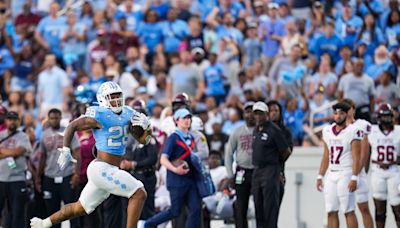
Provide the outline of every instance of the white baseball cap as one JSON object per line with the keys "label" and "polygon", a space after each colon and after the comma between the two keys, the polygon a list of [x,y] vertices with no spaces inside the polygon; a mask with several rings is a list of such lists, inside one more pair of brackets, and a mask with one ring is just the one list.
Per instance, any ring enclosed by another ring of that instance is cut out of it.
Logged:
{"label": "white baseball cap", "polygon": [[257,101],[259,102],[254,103],[253,107],[253,111],[256,111],[269,112],[268,106],[263,102],[261,101]]}

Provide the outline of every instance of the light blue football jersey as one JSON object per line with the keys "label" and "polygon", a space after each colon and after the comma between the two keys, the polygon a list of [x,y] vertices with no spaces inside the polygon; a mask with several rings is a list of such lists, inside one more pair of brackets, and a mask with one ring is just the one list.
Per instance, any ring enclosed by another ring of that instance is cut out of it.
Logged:
{"label": "light blue football jersey", "polygon": [[117,155],[121,156],[125,154],[125,150],[126,144],[128,140],[128,127],[130,123],[130,119],[135,111],[128,106],[124,106],[121,113],[117,114],[113,112],[108,108],[96,106],[90,106],[86,111],[85,116],[92,118],[102,125],[102,129],[92,129],[93,133],[96,143],[96,148],[101,151],[106,152],[110,154]]}

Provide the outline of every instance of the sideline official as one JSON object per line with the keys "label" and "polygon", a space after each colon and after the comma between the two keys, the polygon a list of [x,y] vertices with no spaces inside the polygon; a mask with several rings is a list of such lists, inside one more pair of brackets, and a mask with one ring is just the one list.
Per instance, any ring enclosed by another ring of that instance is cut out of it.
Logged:
{"label": "sideline official", "polygon": [[257,102],[253,105],[253,109],[256,125],[256,127],[253,133],[254,138],[253,145],[253,153],[252,160],[255,167],[253,174],[252,184],[256,213],[256,222],[258,228],[276,228],[278,220],[280,195],[280,173],[281,169],[280,164],[281,159],[286,160],[290,153],[289,154],[288,146],[279,127],[268,119],[268,106],[263,102]]}
{"label": "sideline official", "polygon": [[27,198],[26,178],[25,173],[27,169],[26,159],[32,151],[32,148],[28,136],[23,132],[17,130],[20,125],[20,119],[18,113],[10,111],[6,114],[5,121],[7,129],[0,132],[0,213],[0,217],[4,206],[6,206],[8,211],[8,216],[5,218],[4,227],[20,228],[24,227],[24,221],[25,213],[24,208]]}

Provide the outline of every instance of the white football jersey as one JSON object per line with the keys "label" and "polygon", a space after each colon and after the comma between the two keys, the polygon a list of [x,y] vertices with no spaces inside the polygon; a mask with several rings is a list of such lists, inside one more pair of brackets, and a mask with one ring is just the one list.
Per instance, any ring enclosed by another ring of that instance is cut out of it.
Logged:
{"label": "white football jersey", "polygon": [[371,132],[368,138],[369,142],[371,146],[371,160],[381,163],[391,163],[396,161],[398,156],[400,156],[400,126],[394,126],[394,129],[392,131],[384,132],[380,129],[378,125],[372,125]]}
{"label": "white football jersey", "polygon": [[329,169],[334,170],[352,169],[352,159],[351,144],[353,140],[361,140],[363,136],[362,131],[358,129],[355,125],[350,125],[340,131],[336,131],[336,124],[331,124],[333,125],[328,126],[323,129],[322,139],[326,144],[328,148],[329,152]]}
{"label": "white football jersey", "polygon": [[354,127],[362,131],[363,135],[369,135],[371,131],[371,123],[370,123],[367,121],[362,119],[358,119],[353,123],[351,124],[355,126]]}

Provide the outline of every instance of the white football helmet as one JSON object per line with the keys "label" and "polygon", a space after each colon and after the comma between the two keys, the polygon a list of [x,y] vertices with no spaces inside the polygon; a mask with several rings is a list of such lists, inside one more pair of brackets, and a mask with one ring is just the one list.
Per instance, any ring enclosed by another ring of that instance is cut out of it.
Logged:
{"label": "white football helmet", "polygon": [[[124,105],[124,98],[122,90],[120,86],[116,83],[111,81],[107,81],[107,82],[102,83],[99,88],[96,95],[100,107],[104,107],[109,108],[115,113],[117,113],[121,112]],[[119,94],[120,95],[116,98],[112,98],[112,96],[110,96],[115,94]],[[113,102],[115,106],[112,105]]]}

